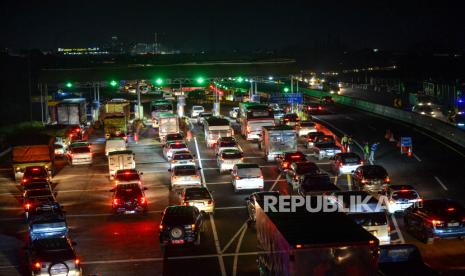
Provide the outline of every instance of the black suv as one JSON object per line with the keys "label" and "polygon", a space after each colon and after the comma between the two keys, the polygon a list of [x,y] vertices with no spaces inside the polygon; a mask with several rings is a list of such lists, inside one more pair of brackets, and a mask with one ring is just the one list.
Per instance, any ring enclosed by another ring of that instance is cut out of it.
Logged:
{"label": "black suv", "polygon": [[319,195],[328,195],[334,192],[339,191],[339,188],[332,183],[328,174],[321,173],[319,174],[306,174],[301,177],[298,190],[298,193],[303,196],[310,195],[308,196]]}
{"label": "black suv", "polygon": [[57,275],[80,276],[82,275],[82,270],[80,264],[80,260],[76,255],[76,253],[73,248],[74,243],[67,238],[63,237],[59,238],[52,238],[33,240],[30,241],[27,247],[27,255],[32,275]]}
{"label": "black suv", "polygon": [[129,184],[121,184],[110,190],[113,194],[112,206],[114,214],[118,214],[147,213],[147,200],[145,196],[144,191],[148,188],[142,188],[140,184],[136,183]]}
{"label": "black suv", "polygon": [[200,233],[204,231],[204,224],[202,215],[196,206],[168,206],[163,212],[161,222],[159,227],[160,229],[159,237],[161,246],[168,245],[178,245],[191,244],[200,245]]}

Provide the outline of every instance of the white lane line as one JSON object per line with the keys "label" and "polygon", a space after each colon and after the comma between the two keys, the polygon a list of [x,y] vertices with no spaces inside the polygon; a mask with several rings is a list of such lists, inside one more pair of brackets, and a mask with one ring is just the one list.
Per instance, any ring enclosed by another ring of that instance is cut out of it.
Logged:
{"label": "white lane line", "polygon": [[394,227],[398,235],[399,239],[401,243],[405,243],[405,240],[403,236],[402,232],[401,232],[396,219],[395,216],[396,215],[392,215],[391,217],[394,225]]}
{"label": "white lane line", "polygon": [[274,182],[270,189],[270,191],[273,191],[276,185],[280,180],[280,179],[282,176],[282,174],[280,174],[276,180]]}
{"label": "white lane line", "polygon": [[209,215],[213,234],[216,251],[218,255],[218,260],[222,276],[226,276],[227,275],[226,272],[223,257],[221,254],[221,249],[220,245],[216,228],[213,217],[213,215]]}
{"label": "white lane line", "polygon": [[[247,230],[247,228],[245,228],[243,229],[238,241],[235,252],[236,254],[239,253],[241,247],[242,241]],[[236,276],[237,272],[237,269],[238,255],[235,255],[234,258],[233,263],[233,267],[232,276]]]}
{"label": "white lane line", "polygon": [[422,160],[414,153],[413,152],[413,156],[418,162],[422,162]]}
{"label": "white lane line", "polygon": [[229,247],[237,237],[238,235],[242,233],[243,228],[247,227],[247,222],[245,222],[238,230],[228,242],[222,250],[221,253],[223,254]]}
{"label": "white lane line", "polygon": [[194,141],[197,154],[198,158],[199,165],[202,169],[200,170],[202,178],[202,182],[205,186],[206,185],[205,180],[205,178],[203,170],[204,170],[202,164],[202,160],[200,154],[199,148],[198,147],[198,143],[196,137],[194,137]]}
{"label": "white lane line", "polygon": [[434,176],[435,180],[440,184],[445,191],[448,191],[448,189],[442,181],[436,176]]}

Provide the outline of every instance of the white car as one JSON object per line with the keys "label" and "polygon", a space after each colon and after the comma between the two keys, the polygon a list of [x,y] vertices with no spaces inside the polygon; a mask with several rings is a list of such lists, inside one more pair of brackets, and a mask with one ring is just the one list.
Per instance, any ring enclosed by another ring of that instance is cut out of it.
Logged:
{"label": "white car", "polygon": [[262,172],[260,168],[257,164],[245,163],[235,164],[231,172],[232,180],[232,184],[235,192],[242,190],[264,190],[264,178]]}
{"label": "white car", "polygon": [[164,145],[163,150],[163,154],[165,158],[170,162],[173,155],[175,152],[184,151],[189,151],[188,147],[187,146],[184,142],[175,142],[171,143],[168,143]]}
{"label": "white car", "polygon": [[199,170],[196,166],[192,165],[180,165],[168,170],[171,174],[171,178],[170,189],[174,189],[190,187],[198,187],[202,186],[201,179],[199,172]]}
{"label": "white car", "polygon": [[106,140],[105,147],[105,155],[108,156],[110,152],[117,151],[123,151],[127,149],[126,140],[125,142],[124,138],[118,137],[113,137],[115,138],[110,138]]}
{"label": "white car", "polygon": [[363,165],[363,162],[361,158],[356,154],[352,152],[347,152],[345,153],[338,153],[334,156],[330,158],[330,164],[331,168],[335,175],[348,174],[352,174],[358,167]]}
{"label": "white car", "polygon": [[191,114],[191,118],[197,118],[200,113],[205,111],[204,107],[202,106],[196,106],[196,105],[192,107]]}
{"label": "white car", "polygon": [[243,162],[243,155],[242,151],[236,148],[231,148],[233,149],[224,149],[220,151],[217,155],[217,163],[220,173],[231,170],[233,169],[234,165],[238,164]]}
{"label": "white car", "polygon": [[205,121],[208,117],[212,117],[214,115],[210,112],[201,112],[197,117],[197,124],[199,125],[203,125]]}
{"label": "white car", "polygon": [[218,139],[215,146],[215,154],[219,154],[219,152],[225,149],[237,149],[241,151],[243,150],[241,148],[233,137],[222,137]]}
{"label": "white car", "polygon": [[410,185],[389,185],[386,190],[386,196],[388,200],[387,206],[388,212],[392,214],[398,212],[402,212],[414,204],[420,203],[422,200],[415,188]]}
{"label": "white car", "polygon": [[195,162],[194,155],[190,154],[192,153],[188,151],[178,151],[173,154],[173,155],[170,162],[170,168],[172,169],[177,166],[182,165],[195,165]]}
{"label": "white car", "polygon": [[199,211],[204,212],[209,214],[214,213],[215,203],[211,194],[206,187],[191,187],[183,189],[183,190],[180,196],[180,205],[193,206],[198,207]]}
{"label": "white car", "polygon": [[308,133],[312,133],[317,132],[316,124],[314,122],[310,121],[302,121],[297,129],[298,129],[298,137],[307,136]]}
{"label": "white car", "polygon": [[229,112],[229,116],[232,118],[237,118],[238,116],[239,111],[239,107],[233,107],[231,111]]}
{"label": "white car", "polygon": [[92,154],[90,146],[84,146],[82,147],[71,147],[68,151],[67,155],[70,165],[88,165],[92,164]]}

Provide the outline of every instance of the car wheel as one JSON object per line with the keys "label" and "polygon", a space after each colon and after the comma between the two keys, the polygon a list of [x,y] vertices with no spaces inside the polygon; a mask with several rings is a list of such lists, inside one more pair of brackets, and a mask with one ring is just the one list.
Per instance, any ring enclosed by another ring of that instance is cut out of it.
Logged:
{"label": "car wheel", "polygon": [[434,238],[428,236],[427,232],[426,231],[425,227],[423,227],[422,230],[421,234],[420,232],[419,235],[421,237],[419,237],[422,242],[426,244],[433,244],[434,242]]}

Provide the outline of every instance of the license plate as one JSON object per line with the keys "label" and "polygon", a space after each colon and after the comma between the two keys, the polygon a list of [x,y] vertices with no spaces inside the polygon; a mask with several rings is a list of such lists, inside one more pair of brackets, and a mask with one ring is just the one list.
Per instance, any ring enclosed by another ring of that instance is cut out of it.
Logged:
{"label": "license plate", "polygon": [[455,223],[448,223],[448,227],[458,227],[459,225],[459,223],[457,222]]}
{"label": "license plate", "polygon": [[181,161],[178,163],[183,164],[187,164],[187,161]]}
{"label": "license plate", "polygon": [[131,211],[125,211],[125,214],[133,214],[136,212],[133,210]]}
{"label": "license plate", "polygon": [[183,244],[184,242],[184,240],[172,240],[172,242],[171,240],[172,244]]}
{"label": "license plate", "polygon": [[204,203],[194,203],[194,206],[197,207],[203,207],[204,205]]}

